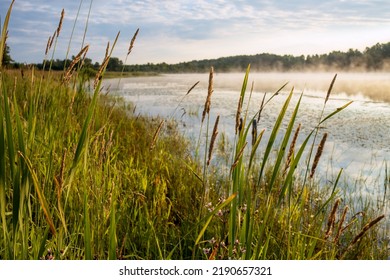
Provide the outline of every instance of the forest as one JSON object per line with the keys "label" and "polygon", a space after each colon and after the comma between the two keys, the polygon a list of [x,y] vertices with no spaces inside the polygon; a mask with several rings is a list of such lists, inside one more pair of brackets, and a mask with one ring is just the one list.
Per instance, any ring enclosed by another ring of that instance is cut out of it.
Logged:
{"label": "forest", "polygon": [[[240,55],[210,59],[196,60],[174,64],[160,63],[155,63],[124,65],[123,61],[116,57],[111,57],[107,67],[107,71],[142,72],[173,73],[206,73],[212,65],[217,72],[244,71],[249,63],[253,71],[332,71],[336,70],[341,71],[386,71],[390,70],[390,42],[383,44],[379,43],[367,48],[362,52],[356,49],[350,49],[346,52],[338,51],[333,51],[327,54],[305,55],[296,56],[290,55],[280,55],[265,53],[250,55]],[[73,58],[66,60],[56,59],[51,62],[51,69],[56,70],[63,70],[72,60]],[[94,62],[89,58],[85,58],[83,62],[83,69],[92,71],[91,73],[100,68],[100,63]],[[13,61],[9,54],[9,48],[7,45],[4,64],[11,68],[19,68],[23,64]],[[39,69],[43,68],[44,62],[34,65]]]}

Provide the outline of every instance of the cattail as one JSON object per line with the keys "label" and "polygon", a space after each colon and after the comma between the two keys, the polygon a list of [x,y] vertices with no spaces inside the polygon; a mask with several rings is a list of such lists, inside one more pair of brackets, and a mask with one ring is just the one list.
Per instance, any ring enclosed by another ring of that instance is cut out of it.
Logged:
{"label": "cattail", "polygon": [[247,144],[247,142],[245,142],[245,143],[237,155],[234,162],[231,167],[231,170],[233,170],[237,165],[243,154],[245,148]]}
{"label": "cattail", "polygon": [[158,136],[164,123],[164,120],[162,120],[159,125],[154,134],[150,147],[150,151],[152,151],[154,148],[158,138]]}
{"label": "cattail", "polygon": [[333,230],[336,217],[336,212],[340,203],[340,199],[337,199],[333,207],[328,219],[327,226],[327,230],[325,234],[325,239],[326,239],[332,234],[332,230]]}
{"label": "cattail", "polygon": [[241,94],[238,102],[238,106],[236,114],[236,119],[235,132],[236,134],[241,130],[239,129],[240,123],[240,119],[242,107],[243,101],[243,97]]}
{"label": "cattail", "polygon": [[80,61],[81,57],[87,53],[89,48],[89,45],[86,45],[78,54],[73,60],[69,66],[63,79],[65,81],[63,82],[68,82],[70,79],[72,75],[75,65]]}
{"label": "cattail", "polygon": [[339,222],[338,230],[337,231],[336,235],[334,239],[334,243],[337,244],[338,244],[338,242],[342,232],[343,232],[343,224],[345,220],[348,209],[349,209],[348,206],[345,206],[344,211],[343,209],[343,213]]}
{"label": "cattail", "polygon": [[252,124],[252,146],[254,146],[257,140],[257,123],[256,119],[253,119]]}
{"label": "cattail", "polygon": [[292,157],[294,153],[296,142],[300,131],[301,125],[302,124],[299,124],[295,133],[292,141],[290,145],[289,153],[288,153],[286,162],[284,170],[284,174],[286,173],[288,168],[289,168],[291,163]]}
{"label": "cattail", "polygon": [[208,92],[202,116],[202,124],[205,118],[206,114],[209,114],[211,102],[211,96],[213,92],[213,79],[214,69],[212,66],[210,69],[209,79]]}
{"label": "cattail", "polygon": [[315,156],[313,164],[311,169],[310,178],[313,178],[315,171],[319,161],[322,154],[327,137],[327,133],[325,133],[318,147],[317,152]]}
{"label": "cattail", "polygon": [[337,76],[337,74],[335,74],[334,78],[333,78],[327,93],[325,100],[325,104],[326,104],[328,100],[334,84]]}
{"label": "cattail", "polygon": [[65,13],[64,9],[62,9],[61,15],[57,30],[56,31],[57,39],[59,35],[62,28],[62,25]]}
{"label": "cattail", "polygon": [[133,48],[134,44],[135,41],[139,31],[139,28],[138,28],[132,38],[130,44],[127,55],[129,55],[131,52]]}
{"label": "cattail", "polygon": [[216,119],[214,127],[213,132],[211,139],[209,150],[208,158],[207,163],[207,167],[210,163],[212,154],[216,138],[218,134],[218,125],[220,116],[218,115]]}
{"label": "cattail", "polygon": [[238,133],[240,133],[243,127],[243,119],[242,116],[239,120],[238,131]]}

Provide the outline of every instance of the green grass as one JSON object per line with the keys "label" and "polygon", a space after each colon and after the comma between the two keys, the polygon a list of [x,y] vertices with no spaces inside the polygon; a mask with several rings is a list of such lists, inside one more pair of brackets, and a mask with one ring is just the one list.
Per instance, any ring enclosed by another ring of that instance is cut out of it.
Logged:
{"label": "green grass", "polygon": [[[0,127],[0,259],[253,259],[388,259],[388,229],[381,218],[382,212],[363,200],[350,202],[348,196],[342,193],[337,176],[334,184],[320,183],[309,175],[313,159],[308,162],[303,157],[304,151],[315,151],[318,145],[316,138],[317,127],[347,108],[349,103],[326,116],[320,115],[300,146],[292,147],[293,135],[297,128],[296,117],[299,113],[300,103],[291,104],[292,89],[286,99],[268,139],[263,138],[263,131],[250,143],[250,132],[261,111],[251,117],[243,106],[245,100],[250,104],[251,92],[247,90],[250,66],[244,75],[242,89],[238,96],[237,131],[234,143],[228,144],[216,124],[213,128],[208,110],[212,110],[212,74],[209,88],[211,104],[205,112],[205,125],[200,132],[208,136],[205,143],[199,142],[197,149],[177,131],[175,121],[155,119],[135,115],[131,104],[124,103],[121,99],[104,95],[101,91],[100,75],[105,76],[104,61],[94,90],[89,92],[81,69],[77,69],[66,84],[61,73],[24,68],[23,72],[1,68]],[[225,164],[229,167],[227,171],[207,162],[219,149],[223,149]],[[264,107],[287,86],[285,84],[264,102]],[[8,13],[3,26],[1,45],[5,42],[5,31],[10,17]],[[260,148],[261,141],[267,141],[264,149]],[[284,124],[287,128],[284,132],[280,129]],[[193,156],[204,153],[204,158]],[[324,96],[324,108],[327,100]]]}

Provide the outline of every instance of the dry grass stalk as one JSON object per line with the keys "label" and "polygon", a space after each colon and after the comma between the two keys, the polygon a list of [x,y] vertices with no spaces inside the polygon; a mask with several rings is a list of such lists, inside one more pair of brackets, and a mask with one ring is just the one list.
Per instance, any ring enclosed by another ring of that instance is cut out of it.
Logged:
{"label": "dry grass stalk", "polygon": [[159,134],[164,123],[164,120],[162,120],[159,125],[154,134],[150,147],[150,151],[152,151],[154,148],[156,144],[158,137]]}
{"label": "dry grass stalk", "polygon": [[59,35],[62,28],[63,21],[65,13],[64,9],[62,9],[61,15],[57,30],[56,31],[57,39]]}
{"label": "dry grass stalk", "polygon": [[186,95],[187,95],[198,85],[200,81],[197,82],[187,91]]}
{"label": "dry grass stalk", "polygon": [[211,100],[211,96],[213,92],[213,79],[214,69],[212,66],[210,69],[209,79],[208,92],[202,116],[202,122],[203,124],[206,114],[209,114],[210,110]]}
{"label": "dry grass stalk", "polygon": [[138,28],[132,38],[130,44],[127,55],[129,55],[131,52],[133,48],[134,44],[135,41],[139,31],[139,28]]}
{"label": "dry grass stalk", "polygon": [[379,222],[386,216],[384,215],[382,215],[374,219],[367,223],[359,233],[359,235],[358,233],[347,247],[341,256],[341,258],[344,258],[345,254],[357,243],[361,240],[361,239],[366,233],[366,232]]}
{"label": "dry grass stalk", "polygon": [[245,142],[245,143],[241,149],[236,157],[235,161],[234,162],[231,167],[231,170],[233,170],[237,165],[243,154],[245,148],[247,144],[247,142]]}
{"label": "dry grass stalk", "polygon": [[266,96],[267,94],[265,93],[262,99],[262,100],[258,114],[257,120],[258,124],[260,122],[261,114],[263,110]]}
{"label": "dry grass stalk", "polygon": [[359,234],[355,236],[355,237],[352,241],[348,247],[349,248],[356,244],[363,236],[366,232],[376,224],[382,220],[385,216],[386,215],[382,215],[374,219],[367,223],[359,233]]}
{"label": "dry grass stalk", "polygon": [[327,230],[325,234],[325,241],[332,233],[332,231],[334,227],[336,217],[336,213],[339,205],[340,203],[340,199],[337,199],[333,207],[328,219],[327,226]]}
{"label": "dry grass stalk", "polygon": [[212,154],[216,138],[218,134],[218,125],[220,116],[218,115],[216,119],[212,135],[209,150],[207,163],[207,167],[210,163]]}
{"label": "dry grass stalk", "polygon": [[285,174],[290,166],[291,162],[294,152],[297,139],[301,128],[301,124],[299,124],[295,132],[294,136],[290,145],[290,148],[288,153],[286,162],[283,174]]}
{"label": "dry grass stalk", "polygon": [[86,57],[85,56],[88,51],[89,47],[89,45],[86,45],[78,54],[73,60],[69,66],[63,79],[65,81],[63,82],[68,82],[70,79],[73,73],[74,68],[76,64],[80,61],[82,57]]}
{"label": "dry grass stalk", "polygon": [[325,104],[326,104],[328,100],[334,84],[337,77],[337,74],[335,74],[334,78],[333,78],[327,93],[325,100]]}
{"label": "dry grass stalk", "polygon": [[313,164],[311,169],[310,178],[313,178],[314,175],[319,161],[321,157],[325,144],[327,137],[327,133],[325,133],[318,147],[317,152],[315,156]]}
{"label": "dry grass stalk", "polygon": [[345,220],[347,212],[348,212],[349,207],[347,206],[344,207],[343,213],[339,222],[338,228],[334,239],[334,243],[337,244],[338,244],[340,236],[343,231],[343,224]]}

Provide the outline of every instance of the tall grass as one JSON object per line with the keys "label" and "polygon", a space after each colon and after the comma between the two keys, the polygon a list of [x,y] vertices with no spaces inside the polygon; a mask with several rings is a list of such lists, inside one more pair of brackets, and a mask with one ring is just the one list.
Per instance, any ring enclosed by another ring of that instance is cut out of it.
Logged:
{"label": "tall grass", "polygon": [[[209,86],[198,146],[193,148],[189,141],[180,135],[171,120],[152,119],[134,114],[133,105],[125,103],[118,98],[102,95],[102,81],[108,61],[119,37],[119,32],[111,48],[107,48],[106,55],[96,76],[93,91],[88,91],[79,66],[89,47],[83,45],[76,53],[75,60],[61,73],[26,68],[21,71],[1,68],[0,91],[0,214],[1,218],[0,259],[349,259],[382,259],[387,257],[385,233],[378,228],[384,216],[367,207],[358,210],[345,204],[338,185],[341,171],[332,186],[316,183],[315,167],[308,169],[312,161],[304,158],[305,151],[315,148],[318,144],[314,137],[320,125],[342,112],[350,103],[325,116],[320,115],[319,120],[300,143],[297,139],[301,127],[296,122],[303,94],[293,105],[294,88],[288,93],[269,137],[265,138],[260,116],[264,107],[278,95],[284,94],[285,84],[263,102],[257,114],[251,115],[244,104],[251,102],[252,89],[247,94],[250,66],[245,73],[237,107],[235,137],[226,172],[218,172],[213,157],[221,135],[218,131],[219,117],[212,121],[213,68],[209,74]],[[4,22],[0,43],[4,48],[13,1]],[[300,172],[302,168],[308,173],[312,171],[312,176],[307,177]],[[136,38],[135,34],[130,44],[129,54]]]}

